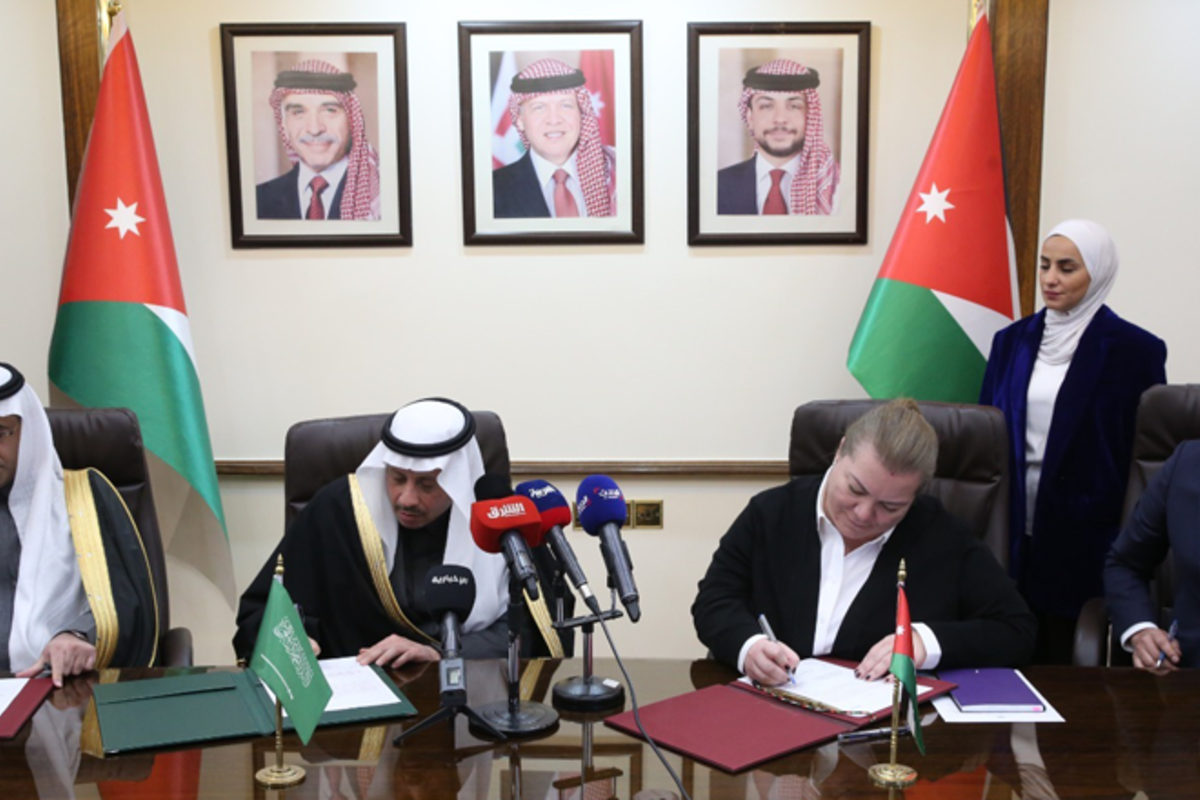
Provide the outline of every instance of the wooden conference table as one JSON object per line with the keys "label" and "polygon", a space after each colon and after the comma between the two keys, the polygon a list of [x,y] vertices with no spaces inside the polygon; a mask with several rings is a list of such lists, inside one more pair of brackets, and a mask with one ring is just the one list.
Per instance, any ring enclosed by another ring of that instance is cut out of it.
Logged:
{"label": "wooden conference table", "polygon": [[[554,733],[541,739],[492,743],[472,737],[461,717],[455,730],[444,724],[417,734],[398,749],[390,743],[396,733],[437,710],[439,705],[437,669],[410,668],[392,675],[421,713],[415,719],[377,727],[355,726],[320,729],[306,747],[293,736],[285,737],[286,759],[307,766],[307,782],[283,794],[256,788],[253,772],[273,759],[273,738],[214,744],[197,749],[101,759],[82,752],[90,746],[85,714],[89,689],[83,680],[56,692],[16,739],[0,742],[0,798],[171,798],[175,800],[209,798],[468,798],[477,799],[676,798],[676,787],[647,746],[594,720],[567,715]],[[1061,724],[1024,725],[992,724],[949,725],[939,720],[925,727],[926,756],[920,756],[911,740],[901,740],[900,760],[919,770],[920,782],[891,796],[910,800],[930,798],[1200,798],[1200,669],[1159,677],[1130,669],[1035,667],[1024,671],[1067,720]],[[888,758],[886,742],[809,749],[734,776],[670,752],[666,753],[693,798],[753,800],[772,798],[884,798],[889,792],[871,786],[865,767]],[[639,701],[644,704],[736,677],[730,670],[709,661],[641,660],[628,663]],[[548,699],[552,683],[580,673],[580,661],[543,662],[527,668],[523,681],[526,697]],[[501,662],[471,662],[467,683],[473,705],[504,697]],[[585,748],[591,752],[590,782],[582,796],[577,787]],[[621,678],[614,661],[601,660],[595,665],[598,676]],[[104,680],[132,680],[165,672],[125,670]]]}

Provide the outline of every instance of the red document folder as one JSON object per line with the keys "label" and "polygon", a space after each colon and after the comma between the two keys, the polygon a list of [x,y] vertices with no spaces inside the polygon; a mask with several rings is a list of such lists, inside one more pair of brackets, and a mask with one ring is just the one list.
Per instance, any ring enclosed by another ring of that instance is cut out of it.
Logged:
{"label": "red document folder", "polygon": [[52,678],[35,678],[28,681],[0,717],[0,739],[7,739],[15,737],[24,725],[37,710],[53,688]]}
{"label": "red document folder", "polygon": [[[814,712],[785,702],[745,684],[735,683],[713,686],[641,707],[641,718],[648,734],[659,744],[694,759],[729,772],[738,772],[807,747],[823,743],[837,736],[890,715],[890,708],[869,717],[852,717]],[[605,719],[606,725],[640,738],[632,710]],[[921,696],[922,702],[948,692],[955,684],[920,676],[918,682],[934,688]]]}

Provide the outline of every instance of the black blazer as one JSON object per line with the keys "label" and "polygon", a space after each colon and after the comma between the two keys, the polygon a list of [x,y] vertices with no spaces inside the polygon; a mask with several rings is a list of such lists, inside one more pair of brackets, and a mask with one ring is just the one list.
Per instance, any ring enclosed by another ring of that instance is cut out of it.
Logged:
{"label": "black blazer", "polygon": [[528,150],[518,161],[492,172],[494,216],[498,218],[547,218],[551,216]]}
{"label": "black blazer", "polygon": [[[1016,666],[1027,662],[1032,656],[1036,632],[1036,620],[988,549],[932,497],[921,494],[885,544],[863,588],[850,607],[836,637],[832,656],[858,661],[880,640],[894,631],[896,619],[896,579],[900,559],[904,557],[908,571],[906,589],[912,621],[927,624],[937,637],[943,652],[939,666]],[[745,640],[760,632],[756,615],[765,613],[778,637],[803,657],[811,657],[820,584],[820,541],[816,526],[816,503],[821,477],[801,478],[756,495],[721,540],[692,608],[697,634],[717,659],[734,666]]]}
{"label": "black blazer", "polygon": [[[297,220],[302,218],[298,182],[299,165],[295,165],[293,169],[281,176],[256,186],[257,219],[286,219]],[[338,186],[325,219],[340,219],[340,207],[346,180],[345,172]]]}
{"label": "black blazer", "polygon": [[717,177],[717,197],[718,205],[717,214],[722,215],[758,215],[756,188],[757,173],[755,165],[755,156],[751,158],[720,170]]}

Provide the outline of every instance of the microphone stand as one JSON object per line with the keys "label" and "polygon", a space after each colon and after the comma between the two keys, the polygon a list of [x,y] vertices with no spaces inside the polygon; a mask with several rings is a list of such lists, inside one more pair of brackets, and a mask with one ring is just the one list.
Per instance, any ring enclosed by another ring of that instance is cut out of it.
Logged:
{"label": "microphone stand", "polygon": [[591,614],[556,623],[556,627],[563,629],[581,627],[583,643],[583,675],[571,677],[557,683],[553,688],[553,702],[555,707],[571,711],[585,712],[609,710],[623,708],[625,700],[624,688],[618,681],[604,678],[597,679],[593,673],[593,638],[595,623],[599,621],[619,618],[625,615],[617,607],[616,591],[610,582],[610,609],[598,615]]}
{"label": "microphone stand", "polygon": [[525,607],[521,582],[510,573],[509,587],[508,626],[509,645],[507,659],[508,701],[499,701],[486,704],[480,707],[479,712],[492,728],[512,736],[527,736],[549,730],[557,726],[559,715],[553,708],[542,703],[520,700],[520,629]]}
{"label": "microphone stand", "polygon": [[492,737],[502,740],[506,738],[504,734],[489,723],[482,715],[467,704],[467,697],[465,677],[465,666],[462,658],[458,656],[457,651],[452,651],[446,658],[439,661],[439,672],[441,707],[437,712],[408,729],[403,731],[393,739],[393,744],[398,747],[404,739],[443,720],[448,720],[453,731],[454,719],[460,713],[468,717],[471,725],[479,728]]}

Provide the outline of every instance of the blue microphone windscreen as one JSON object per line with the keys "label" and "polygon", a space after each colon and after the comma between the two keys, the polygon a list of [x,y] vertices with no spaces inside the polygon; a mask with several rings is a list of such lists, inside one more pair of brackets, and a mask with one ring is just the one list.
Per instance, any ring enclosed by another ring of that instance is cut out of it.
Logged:
{"label": "blue microphone windscreen", "polygon": [[534,502],[539,512],[543,514],[548,511],[556,508],[567,507],[569,503],[559,490],[547,481],[538,479],[523,482],[517,485],[514,493],[526,496]]}
{"label": "blue microphone windscreen", "polygon": [[600,475],[586,477],[577,490],[576,500],[579,519],[586,532],[592,535],[597,535],[601,527],[607,523],[614,523],[620,526],[626,522],[626,508],[624,496],[617,484],[610,477]]}

